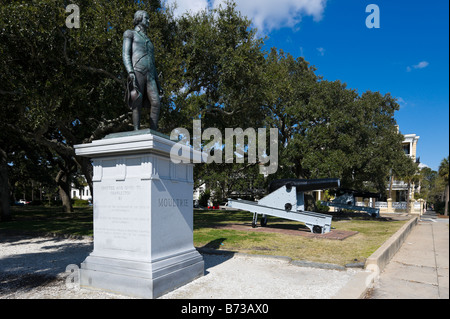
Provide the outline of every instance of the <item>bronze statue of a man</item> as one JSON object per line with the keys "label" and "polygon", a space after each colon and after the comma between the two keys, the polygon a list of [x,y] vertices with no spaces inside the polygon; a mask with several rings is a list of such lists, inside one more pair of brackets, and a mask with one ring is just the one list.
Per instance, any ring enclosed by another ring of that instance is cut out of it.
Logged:
{"label": "bronze statue of a man", "polygon": [[150,129],[157,130],[160,110],[160,93],[162,96],[162,90],[159,82],[157,70],[155,65],[154,50],[154,46],[145,33],[149,25],[149,16],[147,12],[140,10],[135,13],[134,18],[134,30],[128,30],[124,32],[123,39],[123,62],[128,73],[127,98],[127,102],[132,110],[132,115],[134,130],[139,130],[140,126],[141,114],[142,108],[150,108]]}

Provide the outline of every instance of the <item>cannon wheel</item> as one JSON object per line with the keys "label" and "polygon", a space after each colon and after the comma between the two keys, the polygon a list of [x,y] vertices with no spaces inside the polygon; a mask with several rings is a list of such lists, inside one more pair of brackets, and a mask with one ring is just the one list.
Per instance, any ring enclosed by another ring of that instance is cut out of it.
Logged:
{"label": "cannon wheel", "polygon": [[313,226],[313,233],[317,234],[321,234],[322,232],[322,227],[317,225]]}
{"label": "cannon wheel", "polygon": [[267,222],[268,220],[267,216],[263,216],[265,217],[262,217],[260,223],[262,227],[266,227],[267,226]]}

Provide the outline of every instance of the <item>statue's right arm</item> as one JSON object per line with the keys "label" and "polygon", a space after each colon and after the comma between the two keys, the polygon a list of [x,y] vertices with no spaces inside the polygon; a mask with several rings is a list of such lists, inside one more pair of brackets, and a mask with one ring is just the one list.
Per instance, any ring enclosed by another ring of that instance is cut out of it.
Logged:
{"label": "statue's right arm", "polygon": [[131,56],[132,56],[132,50],[133,34],[131,30],[127,30],[124,34],[123,39],[123,53],[122,51],[123,62],[128,74],[134,72],[134,68],[133,68]]}

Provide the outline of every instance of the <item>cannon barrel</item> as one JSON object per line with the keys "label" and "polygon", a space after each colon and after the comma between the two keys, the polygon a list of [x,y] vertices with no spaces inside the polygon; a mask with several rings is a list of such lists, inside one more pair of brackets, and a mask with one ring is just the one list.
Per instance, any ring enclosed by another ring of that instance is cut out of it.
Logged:
{"label": "cannon barrel", "polygon": [[338,196],[342,195],[343,194],[353,194],[354,197],[371,198],[379,199],[381,198],[381,194],[354,190],[350,189],[338,189],[336,192]]}
{"label": "cannon barrel", "polygon": [[297,191],[304,191],[302,192],[308,191],[329,189],[334,188],[338,188],[340,185],[340,180],[335,178],[330,178],[328,179],[288,179],[276,180],[270,183],[269,188],[269,192],[272,192],[283,186],[291,187],[294,186],[297,188]]}

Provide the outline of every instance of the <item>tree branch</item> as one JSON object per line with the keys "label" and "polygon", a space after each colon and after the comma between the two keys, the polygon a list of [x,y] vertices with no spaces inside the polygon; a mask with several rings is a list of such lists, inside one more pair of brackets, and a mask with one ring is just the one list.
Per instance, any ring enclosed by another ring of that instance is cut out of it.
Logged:
{"label": "tree branch", "polygon": [[130,120],[131,117],[129,113],[125,113],[117,118],[110,120],[101,121],[97,127],[93,132],[90,137],[83,140],[83,143],[89,143],[98,138],[103,137],[107,133],[121,130],[124,126],[128,126],[131,123]]}
{"label": "tree branch", "polygon": [[217,107],[211,107],[213,108],[208,108],[201,111],[200,112],[201,114],[206,113],[214,114],[216,112],[221,113],[225,115],[230,116],[235,115],[236,112],[237,114],[236,110],[229,112],[226,111],[221,108]]}
{"label": "tree branch", "polygon": [[12,91],[5,91],[0,89],[0,94],[3,95],[20,95],[21,93],[21,91],[20,90]]}
{"label": "tree branch", "polygon": [[103,69],[97,68],[92,67],[78,64],[70,59],[67,54],[67,38],[61,30],[59,30],[64,39],[64,44],[63,51],[65,59],[67,64],[72,65],[74,65],[80,68],[88,71],[94,73],[99,73],[107,76],[112,79],[116,82],[121,84],[125,89],[126,85],[126,81],[121,79],[120,79],[113,74]]}
{"label": "tree branch", "polygon": [[45,146],[51,149],[60,154],[67,156],[75,156],[74,148],[54,139],[51,140],[44,137],[41,132],[36,133],[36,132],[31,133],[21,129],[9,123],[6,123],[6,126],[11,130],[20,136],[24,137],[31,141],[35,141],[41,145]]}

